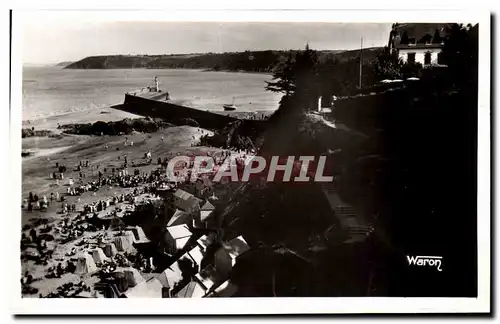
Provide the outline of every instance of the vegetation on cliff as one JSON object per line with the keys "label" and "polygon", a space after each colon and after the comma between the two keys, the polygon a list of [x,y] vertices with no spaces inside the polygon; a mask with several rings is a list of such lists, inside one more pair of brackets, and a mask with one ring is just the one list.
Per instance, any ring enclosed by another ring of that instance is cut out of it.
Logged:
{"label": "vegetation on cliff", "polygon": [[82,135],[111,135],[130,134],[134,131],[146,133],[151,133],[160,130],[158,129],[172,126],[173,125],[159,118],[154,119],[149,117],[147,118],[132,119],[128,118],[118,121],[107,122],[99,121],[94,123],[78,124],[67,124],[59,126],[58,128],[63,130],[64,133]]}
{"label": "vegetation on cliff", "polygon": [[[142,68],[175,69],[179,68],[196,69],[203,69],[215,71],[273,72],[281,64],[285,61],[289,55],[294,55],[300,51],[278,51],[268,50],[266,51],[252,51],[225,53],[188,54],[172,55],[115,55],[95,56],[87,57],[79,61],[69,64],[64,68],[73,69],[102,69],[125,68]],[[340,61],[346,61],[354,58],[359,57],[359,50],[354,50],[350,51],[318,51],[320,59],[328,59],[334,57]],[[369,60],[376,56],[380,48],[364,49],[365,60]]]}
{"label": "vegetation on cliff", "polygon": [[49,130],[36,130],[33,128],[23,128],[21,132],[22,138],[35,137],[39,137],[52,136],[55,134]]}
{"label": "vegetation on cliff", "polygon": [[[477,84],[477,27],[454,26],[444,50],[448,68],[417,70],[422,79],[414,85],[380,93],[345,97],[334,104],[334,113],[337,121],[348,126],[343,133],[313,120],[308,112],[314,105],[318,92],[308,82],[323,86],[321,90],[329,94],[357,94],[357,80],[341,69],[324,81],[316,54],[309,48],[288,60],[288,64],[275,74],[275,80],[269,84],[269,90],[283,92],[280,108],[270,119],[268,128],[263,134],[259,155],[318,155],[334,151],[335,160],[340,163],[335,179],[341,198],[372,219],[376,225],[375,234],[362,243],[352,245],[342,244],[342,232],[318,184],[313,183],[300,185],[273,183],[242,185],[221,215],[227,238],[242,234],[255,249],[240,259],[232,276],[242,296],[476,296],[476,230]],[[440,255],[448,264],[446,276],[439,272],[418,272],[407,265],[406,255]],[[391,74],[396,75],[407,73],[408,68],[384,54],[372,63],[372,83]],[[355,141],[350,129],[367,134]]]}

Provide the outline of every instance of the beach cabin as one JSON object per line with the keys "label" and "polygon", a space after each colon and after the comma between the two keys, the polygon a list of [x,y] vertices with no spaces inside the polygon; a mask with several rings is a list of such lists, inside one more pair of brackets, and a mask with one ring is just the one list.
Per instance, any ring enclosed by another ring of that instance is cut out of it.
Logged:
{"label": "beach cabin", "polygon": [[236,263],[237,257],[250,249],[249,245],[247,243],[244,239],[243,236],[239,236],[226,243],[223,244],[221,248],[219,248],[215,254],[214,263],[215,269],[219,276],[224,279],[229,278],[233,268]]}
{"label": "beach cabin", "polygon": [[164,236],[164,244],[165,252],[171,255],[176,253],[184,248],[191,237],[192,233],[186,224],[179,225],[167,227]]}

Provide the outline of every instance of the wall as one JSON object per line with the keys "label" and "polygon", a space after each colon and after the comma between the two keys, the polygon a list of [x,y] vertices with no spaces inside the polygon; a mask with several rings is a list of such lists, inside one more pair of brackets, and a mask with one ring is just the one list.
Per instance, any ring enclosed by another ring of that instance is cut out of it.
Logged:
{"label": "wall", "polygon": [[[114,108],[143,116],[162,118],[171,123],[178,125],[185,125],[185,119],[189,118],[196,121],[200,127],[213,130],[222,129],[230,123],[239,120],[236,118],[224,115],[178,105],[167,102],[151,100],[146,98],[125,94],[125,100],[123,105],[113,107]],[[268,122],[260,120],[244,120],[245,126],[255,129],[263,129]]]}
{"label": "wall", "polygon": [[420,63],[423,65],[425,61],[425,53],[430,52],[431,52],[431,64],[438,64],[438,53],[442,51],[441,50],[440,48],[434,49],[424,48],[426,49],[409,48],[407,49],[400,49],[399,52],[399,58],[403,60],[404,63],[407,63],[408,57],[408,53],[415,53],[415,62]]}

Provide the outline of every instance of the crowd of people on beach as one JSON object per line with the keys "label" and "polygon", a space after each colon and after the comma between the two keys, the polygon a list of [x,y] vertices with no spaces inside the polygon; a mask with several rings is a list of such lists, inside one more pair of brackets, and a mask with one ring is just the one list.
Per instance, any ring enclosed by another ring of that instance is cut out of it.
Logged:
{"label": "crowd of people on beach", "polygon": [[[23,199],[23,208],[29,211],[37,209],[43,211],[56,202],[62,204],[59,212],[66,216],[58,225],[53,228],[46,227],[59,235],[58,240],[60,244],[65,244],[82,237],[85,232],[99,230],[103,225],[94,226],[91,220],[99,217],[99,212],[104,211],[113,206],[117,207],[111,210],[110,216],[117,217],[117,212],[122,211],[117,204],[124,203],[129,203],[132,209],[137,203],[136,198],[144,193],[156,194],[157,190],[166,188],[175,189],[184,182],[188,182],[191,176],[189,171],[181,181],[177,178],[180,174],[176,173],[176,181],[171,181],[171,177],[167,172],[168,158],[157,157],[158,168],[145,172],[136,167],[129,173],[127,156],[123,155],[120,160],[124,162],[120,167],[99,169],[99,165],[93,165],[88,161],[80,161],[74,171],[79,172],[80,178],[78,182],[69,177],[65,194],[61,193],[56,190],[48,196],[30,192],[28,198]],[[46,240],[40,238],[36,229],[32,228],[29,237],[23,233],[24,246],[35,243],[38,252],[37,263],[48,265],[53,251],[47,248]],[[93,202],[79,205],[81,196],[90,191],[95,198],[99,189],[107,187],[133,188],[130,193],[115,193],[108,198],[97,199]],[[74,272],[74,264],[69,260],[64,264],[60,262],[47,268],[47,278],[59,278],[66,273]],[[226,149],[216,153],[205,153],[213,158],[216,165],[222,165],[229,157],[234,156],[234,152]],[[57,172],[52,172],[51,177],[58,185],[68,168],[56,162]],[[143,271],[152,271],[151,265],[145,258],[138,258],[136,264]],[[24,288],[27,293],[33,292],[29,284],[34,280],[27,273],[22,279],[25,284]],[[237,154],[237,158],[245,158],[252,151],[239,149]],[[153,157],[149,150],[144,155],[144,159],[151,164]],[[93,180],[86,181],[86,170],[92,170]],[[71,196],[78,197],[73,203],[68,203],[67,198]],[[72,251],[67,257],[74,255],[77,251]],[[187,166],[193,168],[193,160]],[[77,213],[76,217],[71,217],[71,213]],[[61,291],[54,294],[67,294]]]}

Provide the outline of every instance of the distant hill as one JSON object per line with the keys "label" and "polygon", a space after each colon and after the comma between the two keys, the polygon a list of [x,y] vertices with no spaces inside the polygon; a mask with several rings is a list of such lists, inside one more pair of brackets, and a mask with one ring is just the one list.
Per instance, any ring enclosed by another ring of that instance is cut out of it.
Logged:
{"label": "distant hill", "polygon": [[[95,56],[87,57],[79,61],[69,64],[64,68],[73,69],[105,69],[128,68],[138,68],[175,69],[179,68],[198,69],[204,69],[216,71],[234,71],[257,72],[273,72],[280,62],[284,61],[287,57],[290,51],[280,51],[268,50],[266,51],[248,51],[242,52],[220,53],[186,54],[158,55],[115,55]],[[330,50],[328,51],[318,51],[320,61],[330,58],[346,61],[359,57],[359,50]],[[365,61],[374,59],[381,49],[380,47],[363,49],[363,57]],[[291,51],[292,54],[297,51]]]}

